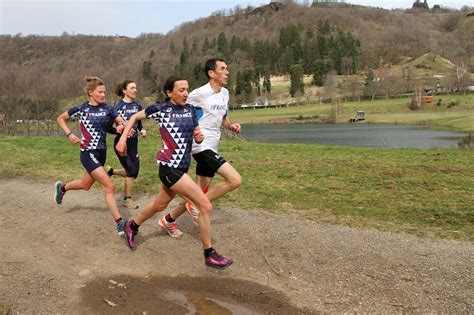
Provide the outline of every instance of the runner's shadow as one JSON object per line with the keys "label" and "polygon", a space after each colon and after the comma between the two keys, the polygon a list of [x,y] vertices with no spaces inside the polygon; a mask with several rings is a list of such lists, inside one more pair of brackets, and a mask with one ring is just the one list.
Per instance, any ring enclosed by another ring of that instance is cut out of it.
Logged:
{"label": "runner's shadow", "polygon": [[153,232],[144,234],[141,231],[138,235],[137,241],[137,245],[141,245],[145,243],[146,243],[147,240],[156,238],[165,237],[167,236],[166,232],[165,232],[158,228],[154,231]]}
{"label": "runner's shadow", "polygon": [[108,210],[105,208],[89,206],[84,206],[78,205],[73,207],[72,207],[67,210],[66,213],[71,213],[81,211],[86,211],[103,212]]}

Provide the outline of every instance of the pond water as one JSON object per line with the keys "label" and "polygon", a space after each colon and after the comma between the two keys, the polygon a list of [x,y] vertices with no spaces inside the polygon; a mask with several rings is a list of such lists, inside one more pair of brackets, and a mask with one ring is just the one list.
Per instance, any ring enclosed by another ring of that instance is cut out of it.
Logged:
{"label": "pond water", "polygon": [[250,140],[272,143],[299,143],[346,146],[368,147],[403,148],[438,148],[457,147],[458,142],[467,134],[463,132],[440,130],[432,130],[425,126],[400,125],[386,124],[250,124],[242,126],[242,135],[245,139]]}

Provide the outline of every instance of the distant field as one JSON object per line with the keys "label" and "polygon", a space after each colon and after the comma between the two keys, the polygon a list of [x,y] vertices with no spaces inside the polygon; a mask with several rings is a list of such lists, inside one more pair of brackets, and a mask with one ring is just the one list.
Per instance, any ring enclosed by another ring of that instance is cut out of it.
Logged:
{"label": "distant field", "polygon": [[[424,124],[439,128],[447,128],[470,132],[474,132],[474,94],[466,95],[451,95],[435,96],[432,104],[424,104],[420,110],[413,110],[409,109],[410,98],[353,102],[342,103],[340,116],[336,123],[345,123],[360,110],[365,111],[366,115],[366,123]],[[332,115],[332,108],[330,104],[320,104],[316,104],[293,106],[286,108],[279,108],[234,110],[231,113],[232,120],[242,123],[267,123],[275,119],[304,117],[327,116]],[[438,99],[442,99],[440,107],[437,105]],[[457,104],[452,107],[452,103]]]}

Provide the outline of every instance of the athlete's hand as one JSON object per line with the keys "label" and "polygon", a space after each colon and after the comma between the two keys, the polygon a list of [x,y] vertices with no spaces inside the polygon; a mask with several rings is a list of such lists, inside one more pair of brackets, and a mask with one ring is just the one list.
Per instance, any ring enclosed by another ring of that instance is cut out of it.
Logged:
{"label": "athlete's hand", "polygon": [[201,131],[199,127],[196,127],[193,134],[195,142],[199,144],[203,142],[204,138],[204,136]]}
{"label": "athlete's hand", "polygon": [[124,156],[126,155],[127,147],[126,142],[121,140],[117,143],[116,148],[116,150],[119,154],[120,156]]}
{"label": "athlete's hand", "polygon": [[130,138],[135,136],[136,132],[134,128],[130,129],[130,130],[127,136],[129,138]]}
{"label": "athlete's hand", "polygon": [[145,138],[147,137],[147,133],[145,129],[142,129],[140,132],[142,137]]}
{"label": "athlete's hand", "polygon": [[120,124],[116,127],[116,131],[118,134],[122,134],[123,130],[125,126],[122,122],[121,124]]}
{"label": "athlete's hand", "polygon": [[80,143],[81,139],[80,141],[80,138],[75,135],[76,134],[71,133],[68,138],[68,141],[69,139],[70,143],[75,144]]}
{"label": "athlete's hand", "polygon": [[238,123],[231,123],[228,128],[230,130],[236,133],[240,133],[241,129],[241,125]]}

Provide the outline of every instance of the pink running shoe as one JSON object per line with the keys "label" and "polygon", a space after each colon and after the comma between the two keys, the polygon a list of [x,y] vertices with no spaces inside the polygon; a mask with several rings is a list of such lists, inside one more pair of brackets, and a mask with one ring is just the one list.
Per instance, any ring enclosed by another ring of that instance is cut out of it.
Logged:
{"label": "pink running shoe", "polygon": [[125,237],[127,245],[132,251],[136,249],[136,243],[135,238],[138,232],[133,230],[130,225],[131,225],[131,221],[129,221],[127,220],[125,224],[124,229]]}
{"label": "pink running shoe", "polygon": [[215,250],[207,257],[205,257],[205,265],[211,267],[216,268],[221,270],[225,269],[230,266],[233,262],[234,261],[230,258],[226,257],[219,254]]}

